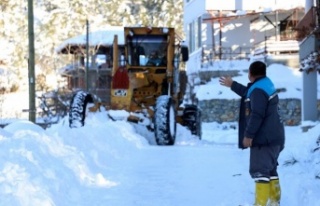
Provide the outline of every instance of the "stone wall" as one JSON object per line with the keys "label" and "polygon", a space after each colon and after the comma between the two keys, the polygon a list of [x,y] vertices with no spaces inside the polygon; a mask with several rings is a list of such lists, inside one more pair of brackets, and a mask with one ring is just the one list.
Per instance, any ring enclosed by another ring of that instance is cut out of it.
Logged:
{"label": "stone wall", "polygon": [[218,78],[222,76],[229,76],[233,77],[235,76],[239,76],[239,70],[230,70],[226,71],[222,70],[213,70],[209,71],[203,71],[198,74],[201,81],[202,82],[207,82],[211,81],[212,78]]}
{"label": "stone wall", "polygon": [[[238,121],[240,99],[233,100],[223,99],[214,99],[210,100],[204,100],[199,102],[199,106],[202,111],[202,122],[218,122],[220,123],[225,122],[231,122]],[[301,99],[280,99],[279,105],[282,117],[286,125],[295,126],[301,124]],[[320,99],[318,102],[318,118],[320,121]]]}

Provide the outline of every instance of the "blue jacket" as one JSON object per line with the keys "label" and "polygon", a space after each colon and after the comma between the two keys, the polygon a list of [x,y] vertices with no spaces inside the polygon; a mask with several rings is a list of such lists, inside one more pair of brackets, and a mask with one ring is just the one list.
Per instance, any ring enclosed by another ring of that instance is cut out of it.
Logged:
{"label": "blue jacket", "polygon": [[242,142],[244,137],[253,138],[252,147],[261,146],[276,145],[280,145],[283,149],[285,140],[284,127],[283,123],[280,117],[278,106],[279,99],[274,86],[270,79],[267,77],[263,77],[256,79],[256,81],[245,86],[234,81],[231,87],[232,91],[236,93],[241,96],[241,99],[239,115],[239,128],[238,132],[239,140],[239,147],[244,149]]}

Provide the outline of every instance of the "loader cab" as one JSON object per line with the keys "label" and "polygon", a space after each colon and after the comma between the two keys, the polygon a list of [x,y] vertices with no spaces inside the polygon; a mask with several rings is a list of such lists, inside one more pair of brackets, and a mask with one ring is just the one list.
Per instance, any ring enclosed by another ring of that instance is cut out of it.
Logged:
{"label": "loader cab", "polygon": [[167,61],[166,61],[168,50],[167,42],[168,42],[168,35],[149,35],[143,34],[145,35],[134,35],[132,36],[128,35],[127,38],[128,63],[130,66],[149,67],[162,67],[160,66],[167,67]]}

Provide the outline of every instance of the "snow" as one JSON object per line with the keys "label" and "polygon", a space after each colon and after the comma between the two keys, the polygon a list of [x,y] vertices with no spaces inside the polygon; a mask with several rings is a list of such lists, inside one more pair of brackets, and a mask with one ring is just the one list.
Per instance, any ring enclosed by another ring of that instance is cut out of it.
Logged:
{"label": "snow", "polygon": [[[271,64],[267,69],[267,75],[271,78],[275,85],[277,89],[286,89],[285,93],[280,91],[279,96],[281,99],[290,98],[295,98],[300,99],[302,96],[302,73],[295,69],[287,67],[281,64]],[[195,89],[199,100],[222,99],[239,99],[239,96],[234,93],[228,88],[219,86],[219,78],[213,78],[211,81],[204,85],[197,86]],[[238,65],[236,61],[221,61],[216,63],[208,70],[225,70],[229,69],[234,70],[239,70],[241,76],[235,77],[232,79],[240,83],[245,84],[248,82],[248,74],[247,70],[249,66],[250,62],[248,61],[240,61]],[[318,97],[320,97],[320,83],[318,83]],[[320,78],[318,78],[318,82],[320,82]],[[206,68],[202,70],[207,70]]]}
{"label": "snow", "polygon": [[[174,146],[156,146],[152,133],[143,126],[134,124],[122,120],[112,121],[107,114],[125,116],[124,111],[103,111],[95,113],[88,113],[84,127],[69,129],[68,118],[63,119],[57,124],[45,129],[26,120],[14,121],[0,130],[0,193],[1,205],[19,206],[44,205],[67,206],[71,205],[84,206],[108,205],[123,206],[192,206],[196,205],[207,206],[219,206],[252,205],[254,197],[254,182],[248,174],[249,150],[241,150],[237,148],[237,122],[232,122],[219,124],[215,122],[203,123],[202,140],[197,139],[184,127],[178,125],[176,142]],[[300,206],[311,206],[320,205],[320,157],[317,143],[320,133],[320,122],[304,122],[299,126],[286,127],[286,146],[279,159],[279,172],[282,189],[281,205]],[[267,72],[278,88],[283,87],[287,89],[280,97],[301,98],[302,76],[291,68],[282,65],[274,64],[269,66]],[[199,99],[214,98],[234,99],[233,93],[218,84],[215,78],[207,84],[198,87],[197,94]],[[244,84],[248,83],[246,71],[247,67],[244,62],[224,62],[228,67],[239,69],[243,75],[234,79]],[[302,126],[314,126],[306,132],[302,132]],[[219,62],[220,68],[224,70],[223,62]]]}
{"label": "snow", "polygon": [[[114,36],[117,35],[118,37],[118,44],[123,46],[124,42],[124,36],[123,27],[117,26],[109,26],[104,29],[98,30],[100,31],[95,31],[89,32],[89,45],[106,45],[104,46],[112,45],[114,40]],[[61,50],[69,45],[86,45],[86,34],[82,34],[82,35],[77,36],[66,40],[57,47],[56,50],[57,53],[61,52]]]}

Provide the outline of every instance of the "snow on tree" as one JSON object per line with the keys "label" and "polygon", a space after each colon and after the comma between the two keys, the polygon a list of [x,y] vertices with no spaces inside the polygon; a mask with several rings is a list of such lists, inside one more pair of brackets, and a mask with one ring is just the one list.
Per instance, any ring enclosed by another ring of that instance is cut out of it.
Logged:
{"label": "snow on tree", "polygon": [[[86,32],[86,21],[89,20],[89,27],[90,31],[98,30],[105,28],[109,25],[116,26],[127,26],[140,24],[147,26],[162,26],[175,27],[179,34],[183,29],[182,19],[183,1],[167,0],[142,0],[138,1],[132,0],[88,0],[84,1],[78,0],[53,0],[49,1],[41,0],[34,0],[34,22],[36,76],[41,75],[54,74],[59,68],[63,67],[66,63],[61,56],[57,56],[54,49],[65,40]],[[28,9],[26,1],[16,0],[1,1],[0,6],[0,27],[4,28],[0,34],[0,39],[2,47],[7,49],[5,55],[1,55],[0,60],[5,62],[6,68],[18,76],[23,87],[28,84],[28,68]]]}

